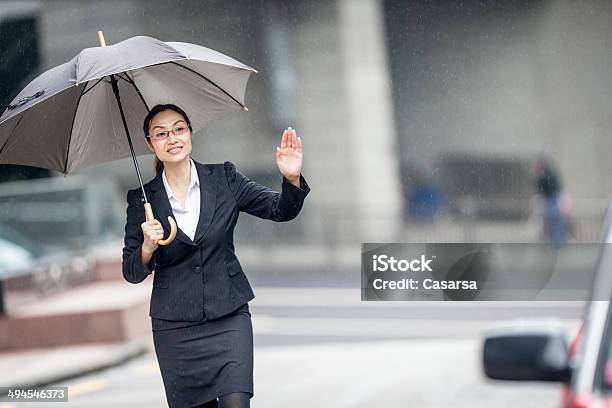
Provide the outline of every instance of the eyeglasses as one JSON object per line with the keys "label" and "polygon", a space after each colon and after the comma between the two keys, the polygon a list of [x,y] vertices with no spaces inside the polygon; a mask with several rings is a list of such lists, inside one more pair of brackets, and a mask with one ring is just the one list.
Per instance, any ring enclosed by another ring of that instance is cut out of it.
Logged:
{"label": "eyeglasses", "polygon": [[182,134],[186,133],[188,129],[188,125],[184,124],[178,124],[171,130],[167,131],[163,131],[159,130],[154,132],[152,135],[148,135],[148,137],[154,140],[158,141],[166,139],[169,135],[171,133],[172,133],[176,136],[182,135]]}

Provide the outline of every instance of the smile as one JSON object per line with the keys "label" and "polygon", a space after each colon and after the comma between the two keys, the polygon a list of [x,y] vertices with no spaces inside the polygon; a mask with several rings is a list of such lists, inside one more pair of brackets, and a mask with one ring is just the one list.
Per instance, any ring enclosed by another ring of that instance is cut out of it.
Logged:
{"label": "smile", "polygon": [[177,147],[167,150],[167,152],[171,154],[175,154],[181,151],[182,150],[182,146],[178,147]]}

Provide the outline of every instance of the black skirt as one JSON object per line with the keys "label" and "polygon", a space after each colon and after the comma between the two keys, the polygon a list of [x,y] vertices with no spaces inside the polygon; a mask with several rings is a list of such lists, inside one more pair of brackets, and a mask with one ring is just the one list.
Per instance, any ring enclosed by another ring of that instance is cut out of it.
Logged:
{"label": "black skirt", "polygon": [[231,313],[218,319],[206,320],[194,325],[163,330],[153,331],[154,344],[169,407],[192,407],[214,399],[222,395],[233,392],[246,392],[253,396],[253,335],[251,317],[247,303]]}

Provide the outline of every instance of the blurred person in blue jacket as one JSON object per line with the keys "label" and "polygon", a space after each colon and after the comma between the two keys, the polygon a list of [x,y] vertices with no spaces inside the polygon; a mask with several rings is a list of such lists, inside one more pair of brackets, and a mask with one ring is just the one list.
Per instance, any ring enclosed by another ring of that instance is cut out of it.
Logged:
{"label": "blurred person in blue jacket", "polygon": [[434,222],[435,216],[441,212],[445,204],[445,200],[441,190],[433,183],[425,180],[421,180],[416,182],[409,195],[408,202],[408,215],[414,220],[424,222]]}
{"label": "blurred person in blue jacket", "polygon": [[568,220],[563,210],[563,196],[561,182],[552,165],[546,158],[538,158],[534,166],[534,172],[536,176],[536,185],[537,193],[542,196],[544,200],[543,219],[543,237],[545,241],[558,247],[563,245],[567,241],[568,229]]}

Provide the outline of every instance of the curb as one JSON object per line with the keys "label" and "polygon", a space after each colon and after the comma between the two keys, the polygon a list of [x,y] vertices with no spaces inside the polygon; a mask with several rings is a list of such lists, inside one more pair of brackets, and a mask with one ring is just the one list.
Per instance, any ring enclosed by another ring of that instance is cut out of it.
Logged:
{"label": "curb", "polygon": [[120,365],[132,359],[147,353],[151,350],[148,342],[143,339],[128,342],[116,345],[98,345],[97,348],[106,347],[110,350],[105,350],[97,357],[90,359],[83,359],[75,364],[68,364],[56,367],[36,374],[22,375],[22,378],[17,377],[8,384],[3,384],[4,387],[19,388],[36,388],[56,383],[99,371],[112,367]]}

